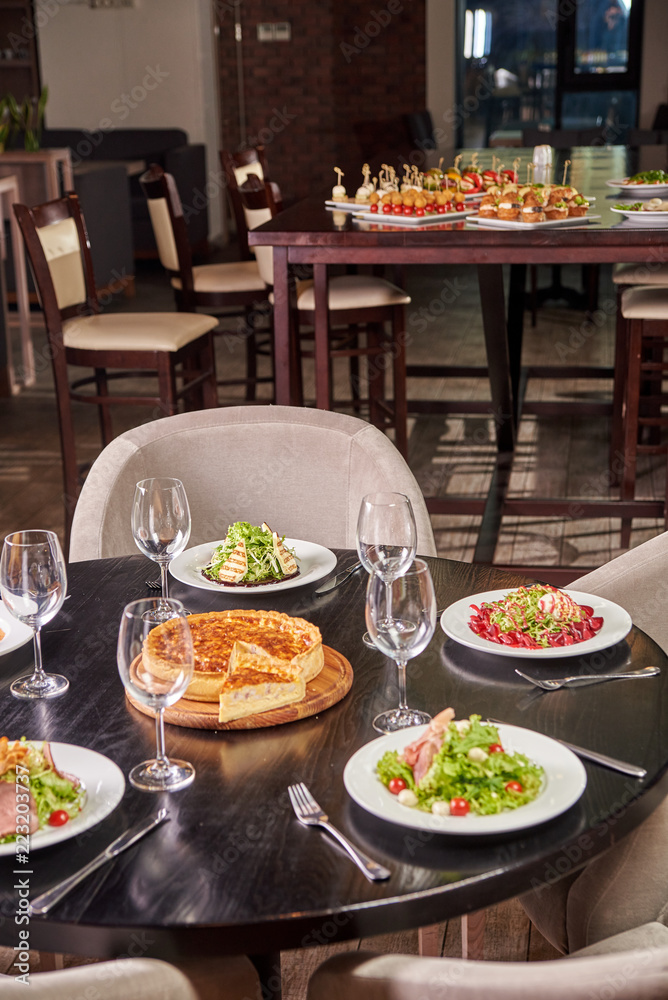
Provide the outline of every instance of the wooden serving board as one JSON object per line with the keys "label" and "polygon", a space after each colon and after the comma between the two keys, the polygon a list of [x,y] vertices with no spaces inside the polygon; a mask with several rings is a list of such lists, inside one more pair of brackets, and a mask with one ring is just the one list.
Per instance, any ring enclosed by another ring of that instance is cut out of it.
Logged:
{"label": "wooden serving board", "polygon": [[[218,722],[219,703],[193,701],[183,698],[164,711],[164,722],[189,728],[219,730],[253,729],[285,724],[314,715],[334,705],[348,693],[352,684],[353,672],[350,662],[341,654],[330,647],[323,645],[324,665],[319,675],[307,684],[305,698],[300,701],[262,713],[223,723]],[[126,690],[126,699],[140,712],[151,717],[155,715],[152,709],[137,700]]]}

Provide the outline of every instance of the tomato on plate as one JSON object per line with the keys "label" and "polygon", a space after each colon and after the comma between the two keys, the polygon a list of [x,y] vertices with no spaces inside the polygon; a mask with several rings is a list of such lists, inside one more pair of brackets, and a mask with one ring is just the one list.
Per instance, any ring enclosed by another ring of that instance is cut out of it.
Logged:
{"label": "tomato on plate", "polygon": [[425,208],[423,207],[416,207],[415,211],[415,215],[421,217],[425,215]]}
{"label": "tomato on plate", "polygon": [[392,212],[392,208],[391,204],[387,203],[386,203],[382,205],[382,212],[385,214],[391,214]]}
{"label": "tomato on plate", "polygon": [[505,786],[505,790],[509,792],[514,792],[520,794],[524,791],[523,786],[517,781],[512,780],[508,782]]}
{"label": "tomato on plate", "polygon": [[457,202],[455,205],[455,210],[458,211],[464,211],[465,209],[465,204],[461,202]]}
{"label": "tomato on plate", "polygon": [[378,205],[379,204],[375,203],[370,205],[370,212],[373,213],[377,213],[378,211]]}
{"label": "tomato on plate", "polygon": [[403,790],[407,787],[406,782],[403,778],[399,777],[392,777],[388,783],[388,789],[392,794],[397,795]]}
{"label": "tomato on plate", "polygon": [[488,753],[492,753],[503,752],[503,748],[501,744],[497,743],[492,743],[488,748]]}
{"label": "tomato on plate", "polygon": [[413,207],[407,205],[403,207],[403,214],[406,216],[411,216],[413,213]]}
{"label": "tomato on plate", "polygon": [[456,797],[450,800],[450,814],[454,816],[466,816],[470,810],[470,803],[464,798]]}
{"label": "tomato on plate", "polygon": [[393,214],[400,215],[403,213],[403,205],[401,205],[397,204],[392,207],[392,210]]}
{"label": "tomato on plate", "polygon": [[69,814],[64,810],[55,810],[50,816],[48,821],[49,825],[57,827],[65,825],[69,820]]}

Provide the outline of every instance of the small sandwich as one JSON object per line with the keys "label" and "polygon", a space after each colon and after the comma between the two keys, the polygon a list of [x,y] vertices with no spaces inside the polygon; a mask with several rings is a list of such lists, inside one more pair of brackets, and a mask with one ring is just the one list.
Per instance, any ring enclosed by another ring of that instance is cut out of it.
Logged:
{"label": "small sandwich", "polygon": [[498,207],[497,202],[497,198],[493,195],[488,193],[481,200],[478,212],[479,218],[497,218]]}
{"label": "small sandwich", "polygon": [[565,201],[561,200],[547,205],[545,209],[545,216],[548,221],[556,221],[568,218],[569,212],[568,204]]}
{"label": "small sandwich", "polygon": [[515,192],[511,194],[500,196],[498,203],[498,219],[505,221],[519,221],[521,205]]}
{"label": "small sandwich", "polygon": [[546,220],[544,206],[541,195],[536,190],[531,190],[526,193],[523,202],[521,212],[522,221],[526,223],[535,224]]}
{"label": "small sandwich", "polygon": [[590,205],[586,198],[582,195],[577,194],[575,197],[568,201],[568,217],[584,217],[589,209]]}

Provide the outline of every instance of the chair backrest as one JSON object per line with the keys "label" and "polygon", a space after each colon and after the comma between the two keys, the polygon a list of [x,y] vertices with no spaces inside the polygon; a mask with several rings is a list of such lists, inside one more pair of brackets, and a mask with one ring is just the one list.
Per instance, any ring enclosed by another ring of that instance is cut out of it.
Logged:
{"label": "chair backrest", "polygon": [[44,316],[48,335],[62,345],[62,320],[75,315],[88,315],[99,311],[88,235],[78,199],[74,193],[30,208],[20,203],[12,206],[22,233]]}
{"label": "chair backrest", "polygon": [[194,289],[192,266],[192,257],[182,205],[176,184],[172,175],[167,173],[157,164],[151,164],[149,168],[140,178],[140,184],[147,199],[149,212],[158,250],[160,262],[170,274],[180,277],[183,295],[193,294]]}
{"label": "chair backrest", "polygon": [[409,139],[413,145],[422,150],[435,150],[437,147],[434,131],[433,119],[431,113],[427,108],[418,112],[411,113],[403,115]]}
{"label": "chair backrest", "polygon": [[[273,218],[279,212],[279,204],[276,199],[277,186],[266,180],[262,181],[256,176],[249,175],[238,191],[248,231],[253,230]],[[273,248],[269,246],[256,246],[255,251],[255,256],[262,280],[269,286],[273,286]],[[280,200],[280,191],[277,196]]]}
{"label": "chair backrest", "polygon": [[224,538],[229,525],[241,519],[260,525],[264,520],[280,533],[332,547],[355,548],[358,511],[363,495],[376,491],[402,492],[411,498],[418,529],[418,553],[433,556],[436,552],[430,520],[420,488],[403,457],[382,431],[357,417],[318,409],[276,406],[241,406],[189,412],[143,424],[118,436],[104,449],[91,468],[78,501],[71,530],[70,557],[72,561],[137,553],[130,526],[132,502],[136,483],[146,477],[168,475],[183,480],[192,512],[191,546]]}
{"label": "chair backrest", "polygon": [[256,176],[263,180],[267,174],[267,163],[263,146],[249,148],[233,153],[227,150],[220,150],[220,159],[226,178],[229,199],[232,207],[242,259],[250,259],[254,255],[248,245],[247,233],[248,231],[239,194],[239,188],[250,175]]}

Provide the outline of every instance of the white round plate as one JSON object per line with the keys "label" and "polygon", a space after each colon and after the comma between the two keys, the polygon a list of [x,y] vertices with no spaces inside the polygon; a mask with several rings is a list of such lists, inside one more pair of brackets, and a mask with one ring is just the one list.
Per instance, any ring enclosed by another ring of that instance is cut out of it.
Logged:
{"label": "white round plate", "polygon": [[[107,757],[95,751],[74,745],[50,741],[52,756],[58,769],[77,777],[83,782],[86,790],[86,798],[82,811],[62,827],[46,827],[30,835],[30,851],[46,847],[77,836],[97,824],[113,811],[123,797],[125,786],[124,775],[118,766]],[[0,844],[0,857],[16,854],[15,842]],[[28,741],[40,748],[43,741]]]}
{"label": "white round plate", "polygon": [[0,641],[0,655],[7,653],[22,646],[32,640],[33,636],[33,632],[29,627],[12,616],[0,600],[0,630],[4,633],[4,637]]}
{"label": "white round plate", "polygon": [[630,184],[625,182],[625,180],[607,180],[605,185],[631,193],[635,196],[644,197],[654,197],[668,193],[668,183],[644,184]]}
{"label": "white round plate", "polygon": [[653,227],[659,226],[668,225],[668,211],[634,210],[611,207],[611,212],[621,215],[639,225],[645,225]]}
{"label": "white round plate", "polygon": [[344,770],[343,779],[348,793],[365,810],[382,819],[405,826],[436,833],[472,835],[505,833],[538,825],[552,819],[564,812],[577,802],[585,790],[587,778],[584,766],[570,750],[546,736],[523,728],[504,724],[497,727],[504,749],[523,753],[545,770],[545,785],[538,797],[527,805],[495,815],[439,816],[401,805],[382,783],[376,773],[376,765],[386,751],[402,749],[420,735],[426,727],[415,727],[375,739],[358,750],[349,760]]}
{"label": "white round plate", "polygon": [[576,603],[593,607],[594,617],[604,617],[603,625],[593,638],[568,646],[539,649],[517,648],[496,643],[476,635],[468,625],[472,613],[470,606],[501,599],[511,592],[511,588],[472,595],[462,599],[449,606],[443,613],[440,620],[444,632],[452,639],[470,648],[495,655],[524,658],[547,659],[587,655],[620,642],[632,628],[631,616],[618,605],[601,597],[564,588],[564,592],[569,594]]}
{"label": "white round plate", "polygon": [[197,588],[216,592],[233,593],[239,596],[278,592],[313,583],[330,573],[336,567],[337,559],[333,552],[321,545],[306,541],[287,538],[283,542],[288,548],[293,549],[301,571],[298,576],[276,583],[245,587],[221,584],[208,580],[202,575],[201,570],[210,560],[212,552],[222,541],[201,544],[186,550],[169,564],[170,572],[180,582]]}

